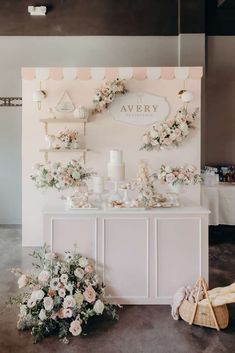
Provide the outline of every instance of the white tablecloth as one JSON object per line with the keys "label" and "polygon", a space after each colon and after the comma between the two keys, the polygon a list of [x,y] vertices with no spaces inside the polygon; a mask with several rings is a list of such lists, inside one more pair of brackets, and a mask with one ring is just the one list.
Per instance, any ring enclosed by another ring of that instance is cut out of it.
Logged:
{"label": "white tablecloth", "polygon": [[201,189],[201,195],[202,205],[207,208],[211,211],[209,218],[209,224],[212,225],[224,224],[227,225],[235,225],[235,185],[228,184],[224,183],[220,183],[219,185],[211,187],[203,185]]}

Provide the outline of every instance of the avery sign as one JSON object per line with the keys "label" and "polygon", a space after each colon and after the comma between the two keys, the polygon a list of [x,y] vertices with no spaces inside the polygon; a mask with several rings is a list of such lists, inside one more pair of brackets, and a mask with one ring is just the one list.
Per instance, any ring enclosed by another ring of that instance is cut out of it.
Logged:
{"label": "avery sign", "polygon": [[168,101],[163,97],[148,93],[127,93],[126,95],[116,98],[114,102],[110,104],[109,111],[112,116],[114,120],[126,123],[137,125],[145,125],[152,124],[158,121],[164,120],[169,114],[170,110],[170,106]]}

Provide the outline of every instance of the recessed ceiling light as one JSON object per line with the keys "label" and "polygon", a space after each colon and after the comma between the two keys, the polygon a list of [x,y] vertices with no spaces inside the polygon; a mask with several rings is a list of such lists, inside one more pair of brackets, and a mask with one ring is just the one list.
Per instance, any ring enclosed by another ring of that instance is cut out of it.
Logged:
{"label": "recessed ceiling light", "polygon": [[30,15],[35,16],[45,16],[46,14],[46,10],[47,10],[46,6],[28,6],[28,13],[29,11]]}

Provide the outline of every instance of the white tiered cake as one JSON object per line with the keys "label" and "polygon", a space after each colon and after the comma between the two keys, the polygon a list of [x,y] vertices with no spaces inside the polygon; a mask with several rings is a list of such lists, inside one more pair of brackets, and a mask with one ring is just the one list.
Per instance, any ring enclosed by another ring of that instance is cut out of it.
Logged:
{"label": "white tiered cake", "polygon": [[125,179],[125,165],[123,162],[123,152],[120,150],[111,150],[110,153],[110,161],[108,164],[108,177],[113,181],[121,181]]}

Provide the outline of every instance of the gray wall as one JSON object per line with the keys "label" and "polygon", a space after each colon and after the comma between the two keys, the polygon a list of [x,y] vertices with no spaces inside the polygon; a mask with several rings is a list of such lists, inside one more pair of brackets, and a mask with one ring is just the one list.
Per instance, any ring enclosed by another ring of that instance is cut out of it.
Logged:
{"label": "gray wall", "polygon": [[207,38],[207,61],[206,84],[206,164],[217,164],[221,163],[230,164],[235,164],[235,36],[216,36]]}
{"label": "gray wall", "polygon": [[[0,61],[0,96],[21,96],[21,67],[34,66],[140,66],[176,66],[178,61],[177,37],[0,37],[0,46],[1,50]],[[17,108],[0,108],[0,219],[0,223],[21,223],[21,109]]]}

